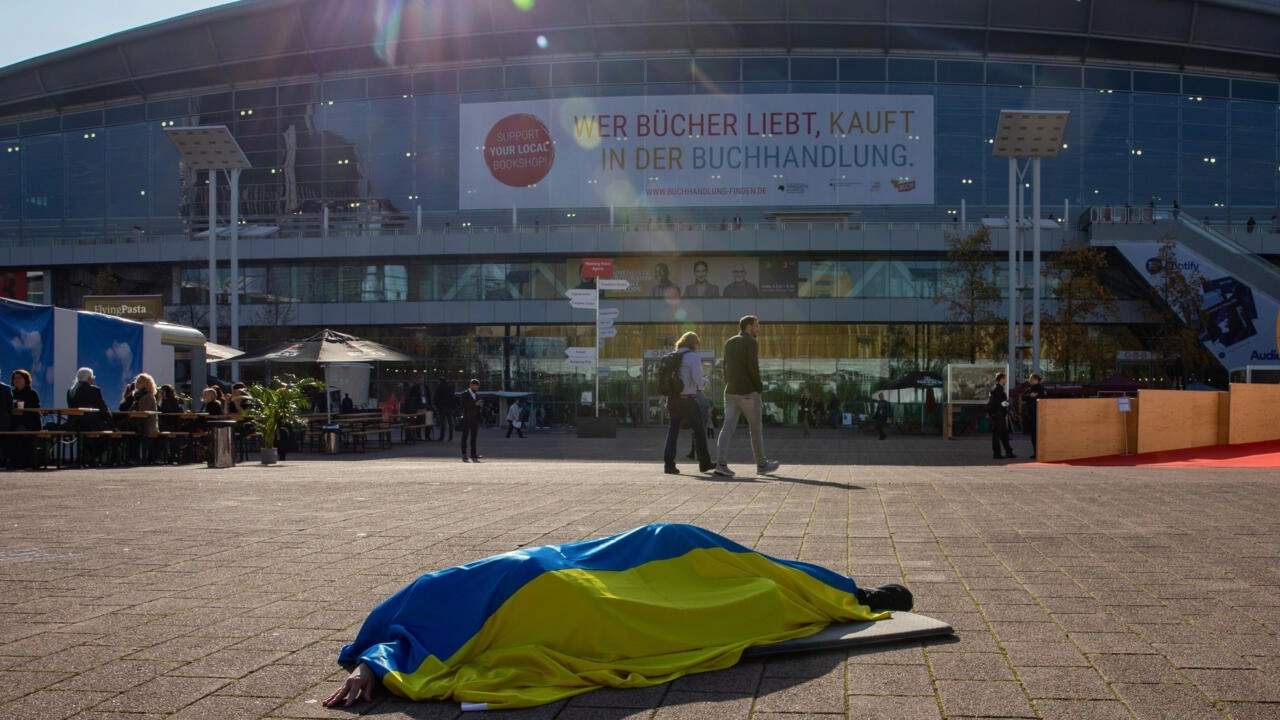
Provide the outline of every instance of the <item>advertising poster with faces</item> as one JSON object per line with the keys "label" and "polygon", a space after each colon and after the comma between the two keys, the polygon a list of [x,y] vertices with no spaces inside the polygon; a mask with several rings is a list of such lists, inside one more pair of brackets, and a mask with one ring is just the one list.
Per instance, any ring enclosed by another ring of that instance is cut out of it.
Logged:
{"label": "advertising poster with faces", "polygon": [[[671,256],[667,257],[631,257],[615,258],[613,277],[629,280],[630,286],[627,290],[602,291],[603,298],[663,298],[667,300],[717,298],[795,297],[798,283],[797,262],[788,260],[758,260],[751,258],[716,256]],[[581,257],[567,260],[565,274],[567,287],[594,288],[591,279],[580,277]]]}

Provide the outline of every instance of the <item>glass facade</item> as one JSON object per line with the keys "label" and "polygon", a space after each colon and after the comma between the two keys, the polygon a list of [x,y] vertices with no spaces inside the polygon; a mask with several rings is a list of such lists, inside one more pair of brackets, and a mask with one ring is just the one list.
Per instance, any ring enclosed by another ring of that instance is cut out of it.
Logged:
{"label": "glass facade", "polygon": [[[674,208],[547,208],[537,211],[459,211],[460,108],[464,103],[553,98],[721,93],[933,95],[936,197],[932,205],[801,208],[802,213],[865,223],[919,222],[967,233],[975,226],[955,224],[962,202],[970,219],[1007,212],[1008,161],[991,155],[995,125],[1003,109],[1070,110],[1062,155],[1043,164],[1042,195],[1046,215],[1093,205],[1172,206],[1219,223],[1271,218],[1280,206],[1280,83],[1122,68],[928,58],[749,57],[701,59],[601,59],[356,76],[167,99],[0,125],[0,243],[31,244],[190,236],[208,224],[208,175],[184,166],[164,132],[169,127],[227,124],[253,165],[240,178],[240,215],[247,222],[313,241],[320,233],[315,217],[329,215],[328,237],[403,234],[459,232],[592,228],[614,225],[635,231],[690,228],[709,234],[736,231],[735,217],[754,224],[798,208],[781,206]],[[926,317],[912,323],[836,323],[808,312],[806,300],[838,299],[933,301],[945,259],[942,249],[843,251],[847,234],[830,251],[735,253],[732,240],[706,256],[723,273],[732,260],[744,259],[754,272],[786,264],[763,297],[800,300],[761,337],[769,417],[790,422],[800,388],[837,389],[855,414],[874,388],[911,370],[939,369],[941,326]],[[302,244],[277,259],[243,261],[235,284],[220,270],[220,294],[238,286],[248,310],[241,344],[249,348],[301,333],[295,306],[516,301],[557,301],[580,281],[567,245],[514,255],[329,257]],[[433,321],[427,327],[399,325],[388,314],[352,331],[433,358],[428,372],[460,380],[477,373],[487,387],[537,387],[560,414],[576,412],[575,398],[595,381],[587,372],[565,367],[564,348],[591,345],[590,327],[581,325]],[[645,387],[646,354],[670,347],[682,325],[622,322],[602,353],[602,397],[623,422],[652,420],[655,409]],[[132,284],[122,292],[165,292],[172,320],[203,327],[208,305],[208,263],[142,263],[121,271]],[[52,282],[33,274],[31,290],[56,303],[70,286],[87,287],[98,267],[55,267]],[[1094,327],[1097,342],[1119,350],[1142,347],[1124,325]],[[1144,292],[1115,262],[1106,283],[1125,301]],[[713,349],[737,330],[732,324],[703,323],[704,348]],[[618,254],[618,262],[636,272],[655,270],[653,255]],[[1008,267],[1001,256],[993,261],[993,280],[1006,292]],[[218,176],[219,217],[229,214],[227,178]],[[391,370],[378,386],[387,392],[400,382]]]}
{"label": "glass facade", "polygon": [[[1007,201],[1007,162],[991,155],[991,142],[1000,109],[1066,109],[1072,113],[1062,156],[1044,165],[1043,194],[1046,204],[1172,204],[1224,221],[1262,213],[1280,206],[1277,83],[1113,68],[1085,68],[1023,63],[898,58],[882,59],[796,57],[699,60],[607,60],[480,68],[349,78],[211,94],[0,126],[0,230],[6,237],[103,232],[103,228],[141,226],[152,232],[183,230],[183,219],[207,217],[205,179],[181,168],[178,155],[162,131],[170,125],[226,124],[254,165],[241,178],[243,216],[266,219],[320,210],[393,216],[423,211],[426,227],[501,225],[504,213],[458,213],[458,123],[460,103],[544,98],[715,92],[768,93],[929,94],[935,97],[937,195],[933,207],[858,208],[863,218],[943,218],[963,201],[976,211],[998,211]],[[543,224],[601,223],[605,213],[545,209]],[[678,220],[713,223],[741,208],[672,209]],[[787,208],[751,208],[761,216]]]}

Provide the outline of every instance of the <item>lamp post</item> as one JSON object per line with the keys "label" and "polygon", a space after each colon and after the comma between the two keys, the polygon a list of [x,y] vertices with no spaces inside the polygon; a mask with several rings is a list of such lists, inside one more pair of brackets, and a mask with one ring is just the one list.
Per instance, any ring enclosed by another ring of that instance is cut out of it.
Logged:
{"label": "lamp post", "polygon": [[1033,313],[1032,372],[1039,373],[1040,355],[1041,249],[1040,244],[1041,184],[1041,158],[1059,156],[1070,111],[1021,111],[1001,110],[992,155],[1008,157],[1009,161],[1009,313],[1008,318],[1009,386],[1014,387],[1018,381],[1016,328],[1020,319],[1017,312],[1019,288],[1017,268],[1020,220],[1018,216],[1021,192],[1017,186],[1021,173],[1017,165],[1020,158],[1029,158],[1033,173],[1033,206],[1031,223],[1033,238]]}
{"label": "lamp post", "polygon": [[164,129],[166,134],[179,151],[184,163],[197,170],[207,168],[209,175],[209,309],[210,317],[209,341],[217,343],[216,289],[217,285],[216,250],[217,186],[216,172],[221,169],[228,173],[231,199],[230,206],[230,249],[229,253],[231,280],[230,307],[230,344],[239,347],[238,216],[238,187],[241,170],[252,167],[246,156],[226,126],[214,126],[172,127]]}

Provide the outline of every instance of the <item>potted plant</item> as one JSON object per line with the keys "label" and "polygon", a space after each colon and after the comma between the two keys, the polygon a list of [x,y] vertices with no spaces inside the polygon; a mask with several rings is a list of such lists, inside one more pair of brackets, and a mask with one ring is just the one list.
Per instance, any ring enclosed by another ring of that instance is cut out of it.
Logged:
{"label": "potted plant", "polygon": [[291,375],[283,375],[272,379],[269,385],[253,384],[246,388],[252,402],[246,404],[243,414],[260,435],[262,447],[261,464],[275,464],[278,459],[277,441],[283,433],[288,433],[305,425],[302,416],[310,407],[310,393],[323,386],[321,382],[310,378],[298,380]]}

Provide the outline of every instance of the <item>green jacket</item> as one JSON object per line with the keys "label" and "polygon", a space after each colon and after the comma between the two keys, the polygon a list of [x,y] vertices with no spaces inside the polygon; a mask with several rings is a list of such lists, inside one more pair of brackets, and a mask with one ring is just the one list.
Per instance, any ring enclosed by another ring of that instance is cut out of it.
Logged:
{"label": "green jacket", "polygon": [[744,333],[740,333],[727,340],[724,347],[724,356],[725,394],[745,395],[754,392],[762,392],[763,388],[759,373],[758,344],[756,339]]}

